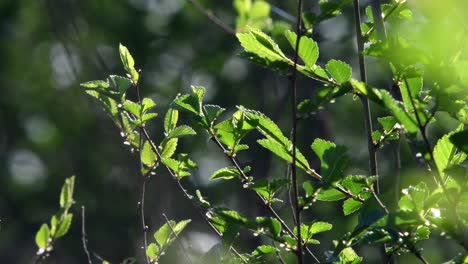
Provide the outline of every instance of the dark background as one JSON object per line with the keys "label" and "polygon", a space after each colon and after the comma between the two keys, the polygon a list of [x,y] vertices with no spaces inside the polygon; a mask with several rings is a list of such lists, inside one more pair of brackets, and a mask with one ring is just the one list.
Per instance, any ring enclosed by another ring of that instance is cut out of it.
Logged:
{"label": "dark background", "polygon": [[[191,85],[201,85],[207,88],[206,101],[224,106],[231,114],[237,105],[260,110],[279,123],[287,136],[290,130],[288,87],[287,79],[239,58],[241,48],[236,38],[217,27],[186,1],[166,0],[72,0],[54,1],[2,0],[0,6],[0,257],[0,263],[29,263],[37,250],[34,240],[36,230],[57,211],[60,188],[67,176],[76,175],[74,217],[70,232],[58,241],[50,262],[55,263],[86,263],[86,258],[81,243],[81,205],[86,207],[86,227],[91,249],[114,264],[134,255],[142,260],[142,236],[138,207],[139,183],[138,160],[123,143],[118,131],[95,100],[84,93],[79,84],[86,81],[105,78],[110,74],[124,74],[118,54],[119,41],[127,46],[135,59],[137,67],[142,69],[142,94],[155,100],[159,116],[149,127],[152,137],[158,140],[162,138],[162,118],[169,104],[178,93],[188,92]],[[180,252],[187,251],[194,262],[218,240],[202,221],[163,169],[148,181],[146,208],[150,234],[165,222],[162,213],[175,220],[194,219],[180,240],[182,244],[174,243],[162,263],[185,263],[188,259]],[[308,119],[301,122],[299,142],[304,153],[314,167],[318,164],[309,147],[316,137],[328,139],[347,146],[351,159],[350,174],[367,174],[367,151],[360,102],[346,95]],[[229,164],[202,130],[197,136],[179,143],[179,152],[187,152],[201,169],[183,181],[191,193],[198,188],[215,205],[228,206],[250,216],[268,214],[252,193],[242,189],[237,182],[209,182],[211,172]],[[348,62],[354,69],[358,69],[351,6],[340,17],[327,21],[314,30],[313,37],[320,43],[320,65],[332,58]],[[329,204],[320,202],[303,217],[308,220],[328,221],[334,224],[334,231],[320,236],[322,244],[311,248],[323,259],[322,252],[332,249],[332,241],[351,229],[357,220],[356,216],[343,217],[339,203]],[[257,145],[239,156],[242,164],[253,166],[253,177],[284,177],[287,165]],[[395,165],[393,147],[387,147],[379,156],[384,201],[395,207],[394,179]],[[421,244],[426,248],[423,253],[429,261],[436,263],[448,259],[460,249],[452,242],[433,235],[433,240]],[[206,8],[210,9],[229,25],[233,25],[236,14],[230,1],[200,1]],[[402,145],[404,171],[401,186],[421,180],[418,164],[411,157],[407,146]],[[300,99],[308,98],[319,85],[309,79],[299,78]],[[378,248],[362,246],[356,250],[369,263],[380,263]],[[432,140],[453,128],[454,122],[445,116],[440,116],[445,126],[431,128],[430,133]],[[371,60],[369,68],[370,81],[376,86],[386,82],[380,74],[379,65]],[[238,247],[245,251],[252,250],[261,240],[244,234]],[[295,13],[295,1],[270,1],[274,6]],[[317,10],[316,1],[306,1],[305,10]],[[415,257],[405,256],[400,263],[415,262]],[[279,209],[291,222],[289,209]],[[374,106],[375,117],[385,115]],[[272,13],[273,21],[283,20],[279,15]],[[259,136],[251,135],[246,141],[253,142]],[[285,39],[278,38],[280,45],[286,47]]]}

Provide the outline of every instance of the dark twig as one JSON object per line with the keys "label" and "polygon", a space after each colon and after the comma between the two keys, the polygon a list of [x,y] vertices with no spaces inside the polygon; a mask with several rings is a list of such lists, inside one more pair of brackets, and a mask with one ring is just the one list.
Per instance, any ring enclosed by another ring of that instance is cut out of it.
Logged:
{"label": "dark twig", "polygon": [[[375,184],[376,188],[372,188],[372,194],[375,199],[383,210],[388,214],[389,212],[386,207],[379,198],[377,194],[379,193],[379,181],[377,167],[377,151],[372,139],[372,133],[373,129],[372,126],[370,106],[368,99],[364,95],[360,95],[361,102],[363,106],[364,110],[364,114],[365,126],[368,144],[369,164],[369,171],[370,175],[375,175],[377,179]],[[355,22],[356,38],[357,42],[361,81],[367,82],[367,79],[365,65],[365,61],[363,53],[364,47],[364,43],[362,37],[362,33],[360,25],[361,21],[359,5],[359,0],[354,0],[354,14]]]}
{"label": "dark twig", "polygon": [[205,16],[211,21],[218,26],[223,30],[228,33],[232,35],[236,35],[236,30],[232,28],[229,26],[216,16],[210,11],[206,9],[196,0],[188,0],[197,10]]}
{"label": "dark twig", "polygon": [[295,218],[296,222],[297,236],[297,263],[302,264],[303,262],[303,247],[301,229],[301,211],[298,200],[299,198],[297,182],[296,158],[297,134],[297,67],[299,56],[300,41],[303,34],[302,25],[302,0],[297,0],[297,10],[296,33],[297,37],[296,39],[294,56],[293,61],[294,62],[292,72],[290,79],[291,98],[292,100],[291,104],[292,136],[291,140],[292,142],[292,151],[291,174],[293,201]]}
{"label": "dark twig", "polygon": [[81,238],[84,251],[87,257],[87,260],[89,264],[92,264],[91,256],[87,246],[87,237],[85,225],[85,206],[83,206],[81,207],[82,211],[82,229]]}

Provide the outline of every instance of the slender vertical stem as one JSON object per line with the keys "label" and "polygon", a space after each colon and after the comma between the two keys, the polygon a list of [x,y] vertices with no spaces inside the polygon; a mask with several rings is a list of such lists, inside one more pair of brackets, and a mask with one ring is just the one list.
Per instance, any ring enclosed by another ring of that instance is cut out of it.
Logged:
{"label": "slender vertical stem", "polygon": [[[364,96],[360,96],[361,102],[363,106],[364,110],[364,116],[366,133],[368,146],[369,162],[369,174],[378,176],[377,165],[376,153],[376,149],[373,143],[372,138],[372,129],[371,114],[370,107],[368,99]],[[364,43],[362,38],[360,10],[359,7],[359,0],[354,0],[354,14],[355,22],[356,38],[358,50],[358,55],[360,71],[360,78],[362,82],[367,82],[367,76],[365,66],[365,59],[363,53],[364,47]],[[379,192],[379,187],[378,178],[377,179],[376,185],[377,192]]]}
{"label": "slender vertical stem", "polygon": [[[143,143],[143,125],[139,125],[139,142],[138,151],[139,159],[140,171],[143,177],[141,185],[141,190],[140,192],[141,198],[139,202],[140,209],[141,221],[143,231],[144,253],[145,259],[147,264],[149,264],[150,260],[146,253],[147,251],[147,235],[148,227],[145,221],[145,198],[146,186],[146,182],[148,178],[148,175],[143,174],[143,163],[141,159],[141,155]],[[138,102],[141,108],[142,102],[140,92],[139,84],[137,81],[134,85],[136,91]],[[140,73],[141,75],[141,70]]]}
{"label": "slender vertical stem", "polygon": [[382,41],[386,40],[386,33],[382,16],[382,13],[380,0],[371,0],[371,7],[373,15],[374,21],[374,26],[376,30],[377,36],[380,41]]}
{"label": "slender vertical stem", "polygon": [[87,257],[88,264],[92,264],[90,253],[87,246],[87,238],[85,224],[85,206],[83,206],[81,207],[82,211],[82,231],[81,229],[82,234],[81,236],[82,244],[84,251]]}
{"label": "slender vertical stem", "polygon": [[297,11],[296,34],[297,35],[294,56],[293,60],[294,64],[292,74],[290,78],[291,94],[292,99],[291,108],[292,132],[291,130],[292,138],[292,153],[291,172],[292,190],[296,224],[297,234],[297,260],[299,264],[303,264],[303,247],[301,229],[301,211],[298,200],[297,172],[296,167],[297,124],[297,66],[299,57],[299,53],[300,41],[303,33],[302,26],[302,0],[297,0]]}

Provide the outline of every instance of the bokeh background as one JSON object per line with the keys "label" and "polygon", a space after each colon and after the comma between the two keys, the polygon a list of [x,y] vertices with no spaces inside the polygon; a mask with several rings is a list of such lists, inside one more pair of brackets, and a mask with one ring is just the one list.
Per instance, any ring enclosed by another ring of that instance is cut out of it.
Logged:
{"label": "bokeh background", "polygon": [[[110,74],[125,74],[119,59],[118,48],[119,41],[127,46],[134,57],[138,68],[142,69],[142,94],[156,100],[159,117],[148,127],[156,141],[162,137],[162,118],[169,104],[178,93],[188,92],[191,85],[201,85],[207,88],[206,101],[223,106],[231,113],[240,105],[262,111],[280,124],[285,134],[289,134],[289,102],[286,78],[252,64],[240,58],[241,48],[235,37],[216,26],[186,0],[19,0],[13,1],[1,0],[0,8],[0,263],[29,263],[37,251],[34,239],[36,231],[57,210],[60,188],[66,177],[76,174],[74,220],[69,234],[58,241],[50,259],[51,263],[86,263],[86,258],[81,243],[81,205],[86,207],[86,228],[90,249],[113,263],[118,263],[129,257],[142,258],[142,236],[138,206],[140,180],[137,159],[123,143],[118,131],[95,100],[84,93],[79,84],[86,81],[105,78]],[[188,252],[194,262],[218,241],[183,196],[167,173],[161,169],[148,182],[146,209],[150,233],[165,222],[162,213],[172,220],[194,219],[178,242],[174,244],[163,259],[162,263],[188,263],[183,251]],[[301,122],[299,143],[313,166],[318,164],[309,147],[317,136],[347,146],[351,159],[350,173],[367,174],[367,150],[360,103],[348,95]],[[200,169],[184,182],[191,193],[198,189],[214,204],[229,207],[251,216],[267,213],[254,196],[235,182],[212,182],[207,180],[215,170],[229,164],[201,130],[197,136],[181,142],[178,151],[189,153]],[[313,36],[320,46],[320,65],[332,58],[343,60],[358,70],[352,10],[350,6],[343,10],[343,15],[325,22],[313,30]],[[332,239],[341,236],[357,222],[357,216],[342,217],[340,204],[319,203],[303,217],[309,220],[329,221],[334,224],[334,231],[320,236],[322,244],[311,248],[323,259],[322,252],[332,249]],[[242,163],[253,167],[252,175],[257,178],[268,177],[284,177],[287,165],[256,145],[239,157]],[[384,201],[395,207],[395,170],[394,145],[381,152],[379,159]],[[437,263],[450,258],[460,249],[456,244],[433,233],[433,240],[421,244],[427,249],[423,252],[431,262]],[[407,146],[402,144],[403,170],[401,187],[420,180],[419,168]],[[207,1],[199,1],[228,25],[234,25],[236,14],[231,1]],[[387,80],[379,63],[371,59],[368,67],[371,84],[384,85]],[[430,134],[432,140],[453,128],[455,124],[448,116],[440,115],[443,125],[431,127]],[[309,98],[319,86],[309,79],[299,78],[300,99]],[[356,249],[366,259],[366,263],[380,263],[378,248],[362,246]],[[422,1],[414,1],[415,17],[430,19],[429,12],[438,6],[421,5]],[[294,14],[296,1],[270,1],[274,9]],[[253,249],[261,240],[244,233],[238,248],[247,251]],[[282,28],[290,22],[287,16],[273,10],[270,17]],[[317,1],[305,1],[305,10],[317,11]],[[411,263],[416,260],[410,256],[403,256],[400,263]],[[291,221],[289,208],[278,209]],[[279,45],[287,47],[285,39],[275,35]],[[374,116],[384,116],[377,107],[373,107]],[[253,143],[258,136],[252,135],[246,140]],[[462,1],[452,1],[462,5],[467,5]],[[362,1],[363,8],[369,2]]]}

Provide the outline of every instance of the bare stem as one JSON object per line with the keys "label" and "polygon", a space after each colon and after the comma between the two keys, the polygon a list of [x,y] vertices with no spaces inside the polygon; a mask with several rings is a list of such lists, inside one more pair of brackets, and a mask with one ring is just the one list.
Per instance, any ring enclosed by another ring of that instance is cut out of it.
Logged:
{"label": "bare stem", "polygon": [[211,21],[218,26],[227,33],[234,35],[236,34],[236,30],[232,28],[229,26],[216,16],[210,11],[206,9],[196,0],[188,0],[196,9]]}
{"label": "bare stem", "polygon": [[83,206],[81,207],[82,211],[82,229],[81,238],[84,251],[87,257],[88,263],[91,264],[92,264],[90,253],[87,246],[87,238],[85,224],[85,206]]}

